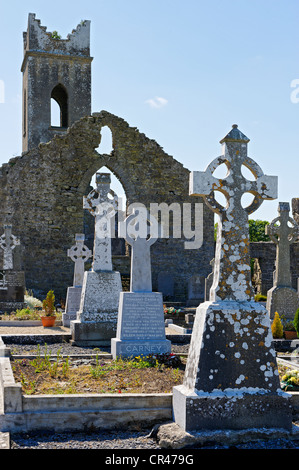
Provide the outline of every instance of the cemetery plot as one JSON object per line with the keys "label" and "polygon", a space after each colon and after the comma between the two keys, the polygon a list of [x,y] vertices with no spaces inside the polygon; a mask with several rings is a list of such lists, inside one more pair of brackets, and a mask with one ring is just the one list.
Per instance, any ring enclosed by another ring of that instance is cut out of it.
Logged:
{"label": "cemetery plot", "polygon": [[34,359],[26,358],[12,360],[12,367],[15,381],[21,383],[23,393],[31,395],[42,394],[72,394],[95,393],[171,393],[174,385],[182,383],[185,366],[185,360],[170,354],[158,357],[154,355],[123,360],[119,359],[115,360],[98,358],[74,360],[57,355],[52,361],[47,353],[43,355],[37,355]]}

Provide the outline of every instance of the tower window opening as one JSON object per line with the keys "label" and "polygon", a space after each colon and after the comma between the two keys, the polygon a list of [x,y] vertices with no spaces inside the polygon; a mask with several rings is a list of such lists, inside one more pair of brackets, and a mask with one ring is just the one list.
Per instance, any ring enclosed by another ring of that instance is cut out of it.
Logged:
{"label": "tower window opening", "polygon": [[63,86],[59,84],[52,90],[51,97],[51,126],[56,127],[68,127],[68,98],[66,90]]}

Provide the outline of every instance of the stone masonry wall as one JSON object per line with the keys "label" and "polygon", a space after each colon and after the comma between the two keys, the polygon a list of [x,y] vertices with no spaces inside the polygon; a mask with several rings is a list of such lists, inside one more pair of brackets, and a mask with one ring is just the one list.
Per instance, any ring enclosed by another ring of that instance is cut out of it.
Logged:
{"label": "stone masonry wall", "polygon": [[[0,228],[5,223],[13,223],[13,234],[20,237],[22,247],[27,289],[32,289],[36,296],[43,297],[49,289],[53,289],[57,299],[65,298],[67,286],[72,285],[73,263],[66,255],[68,249],[73,245],[75,233],[83,233],[84,225],[83,195],[89,193],[91,176],[103,166],[108,167],[119,179],[125,190],[128,204],[139,202],[148,206],[150,202],[165,203],[202,202],[202,198],[189,197],[189,170],[170,156],[154,141],[149,139],[135,128],[129,126],[124,120],[105,111],[81,119],[72,125],[65,135],[56,135],[49,143],[43,143],[19,157],[14,158],[0,168],[0,196],[2,203],[0,214]],[[186,297],[188,280],[194,273],[206,277],[210,271],[210,261],[213,257],[214,245],[213,213],[203,204],[204,213],[203,218],[204,242],[201,248],[196,250],[184,250],[184,239],[161,239],[152,246],[153,289],[157,290],[157,280],[159,272],[167,272],[173,277],[175,298],[181,299]],[[101,137],[100,133],[103,126],[108,126],[112,132],[113,150],[110,155],[99,155],[95,149],[99,146]],[[130,264],[121,262],[122,267]]]}

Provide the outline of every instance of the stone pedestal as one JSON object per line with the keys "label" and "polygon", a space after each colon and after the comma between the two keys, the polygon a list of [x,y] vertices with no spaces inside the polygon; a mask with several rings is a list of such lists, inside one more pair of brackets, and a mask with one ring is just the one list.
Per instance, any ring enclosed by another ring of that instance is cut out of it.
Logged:
{"label": "stone pedestal", "polygon": [[173,409],[175,421],[184,431],[195,431],[258,428],[283,428],[291,431],[292,419],[290,395],[283,392],[280,387],[275,351],[272,345],[272,337],[269,316],[265,307],[254,302],[217,301],[202,303],[197,309],[183,385],[173,388]]}
{"label": "stone pedestal", "polygon": [[2,278],[1,277],[0,294],[0,312],[5,312],[9,313],[18,309],[26,308],[26,303],[24,302],[25,288],[25,275],[23,271],[18,271],[11,269],[1,272]]}
{"label": "stone pedestal", "polygon": [[126,357],[171,352],[171,342],[165,338],[165,330],[162,293],[152,292],[145,293],[139,292],[121,292],[120,297],[117,330],[116,338],[111,339],[111,351],[113,358],[120,356]]}
{"label": "stone pedestal", "polygon": [[70,321],[75,320],[76,320],[77,316],[77,311],[79,311],[80,307],[81,296],[82,288],[81,286],[75,287],[77,286],[71,286],[73,287],[68,287],[67,291],[66,304],[66,308],[65,312],[62,313],[63,326],[69,327],[70,325]]}
{"label": "stone pedestal", "polygon": [[119,296],[122,289],[120,273],[115,271],[104,272],[86,271],[84,275],[81,298],[80,308],[77,314],[77,319],[70,322],[72,338],[72,344],[76,345],[99,346],[110,346],[111,340],[115,335],[117,324],[117,319],[119,300]]}
{"label": "stone pedestal", "polygon": [[284,315],[286,319],[290,320],[294,320],[294,316],[296,311],[299,307],[299,301],[298,294],[295,289],[291,287],[277,286],[273,286],[267,293],[267,302],[266,307],[269,313],[271,319],[273,319],[276,311],[279,313],[280,319]]}

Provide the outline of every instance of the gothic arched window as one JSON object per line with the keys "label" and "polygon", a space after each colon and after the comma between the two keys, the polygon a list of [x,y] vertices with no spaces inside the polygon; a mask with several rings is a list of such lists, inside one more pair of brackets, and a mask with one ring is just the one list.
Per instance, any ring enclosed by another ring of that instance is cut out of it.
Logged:
{"label": "gothic arched window", "polygon": [[51,101],[53,101],[57,103],[59,107],[59,117],[58,119],[59,125],[55,124],[54,121],[55,116],[53,116],[54,112],[53,106],[51,106],[51,126],[64,127],[68,127],[68,97],[67,92],[63,85],[59,84],[53,88],[51,95]]}

